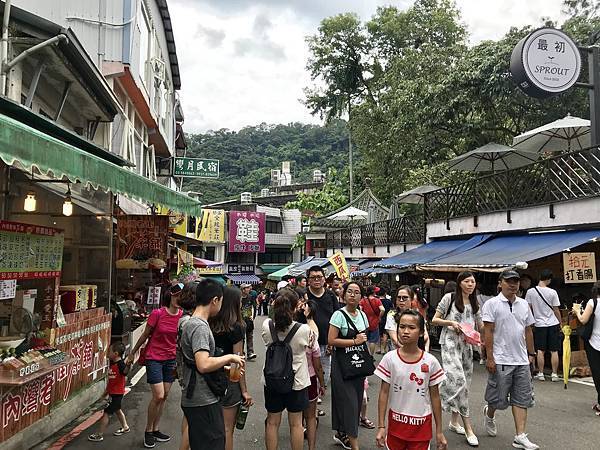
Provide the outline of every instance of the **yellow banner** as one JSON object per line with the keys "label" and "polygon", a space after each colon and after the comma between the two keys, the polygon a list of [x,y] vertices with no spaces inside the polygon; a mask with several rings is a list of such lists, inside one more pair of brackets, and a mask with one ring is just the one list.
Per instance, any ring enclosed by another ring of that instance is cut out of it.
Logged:
{"label": "yellow banner", "polygon": [[196,273],[200,275],[223,274],[223,265],[219,265],[219,266],[208,267],[200,268],[196,268]]}
{"label": "yellow banner", "polygon": [[169,215],[169,230],[175,234],[183,236],[187,236],[188,217],[185,215],[174,211],[162,206],[158,206],[158,215]]}
{"label": "yellow banner", "polygon": [[181,249],[178,249],[177,254],[177,274],[179,274],[184,266],[187,265],[193,266],[194,260],[194,258],[192,254]]}
{"label": "yellow banner", "polygon": [[218,210],[204,209],[202,212],[202,217],[197,220],[196,229],[196,239],[203,242],[212,243],[225,243],[225,210]]}
{"label": "yellow banner", "polygon": [[350,280],[350,275],[346,261],[344,255],[339,251],[335,253],[335,254],[328,258],[330,262],[334,267],[339,278],[344,282]]}

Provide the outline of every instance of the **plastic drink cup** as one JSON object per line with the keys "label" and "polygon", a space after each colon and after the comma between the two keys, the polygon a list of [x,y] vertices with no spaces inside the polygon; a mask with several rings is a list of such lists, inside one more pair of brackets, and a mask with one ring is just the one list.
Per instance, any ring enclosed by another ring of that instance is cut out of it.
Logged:
{"label": "plastic drink cup", "polygon": [[233,382],[239,382],[241,378],[241,369],[239,364],[235,363],[231,363],[230,365],[229,376],[229,380]]}

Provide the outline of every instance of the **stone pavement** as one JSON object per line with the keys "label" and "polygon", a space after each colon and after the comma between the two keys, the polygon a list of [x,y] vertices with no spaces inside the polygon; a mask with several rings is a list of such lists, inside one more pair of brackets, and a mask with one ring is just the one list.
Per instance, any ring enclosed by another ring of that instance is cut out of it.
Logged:
{"label": "stone pavement", "polygon": [[[591,408],[595,398],[595,388],[582,384],[570,383],[566,391],[561,383],[546,382],[535,382],[536,406],[529,412],[528,431],[531,440],[544,449],[600,449],[600,418],[594,415]],[[147,404],[150,394],[148,386],[143,376],[140,381],[124,399],[123,404],[132,432],[119,438],[111,435],[118,426],[117,419],[112,419],[104,442],[100,444],[87,441],[87,435],[96,430],[96,424],[65,445],[67,449],[83,449],[106,448],[124,449],[143,448],[143,435]],[[234,449],[264,449],[264,421],[266,414],[263,405],[263,396],[260,377],[264,355],[264,346],[259,331],[264,317],[260,316],[256,319],[255,344],[259,358],[247,364],[248,384],[256,404],[250,411],[244,431],[236,430]],[[481,410],[484,403],[483,398],[486,376],[483,366],[476,365],[471,390],[471,401],[472,415],[480,442],[480,449],[510,449],[515,427],[509,410],[497,414],[499,432],[497,437],[493,438],[487,436],[483,427]],[[174,385],[162,421],[161,431],[173,435],[170,443],[157,444],[156,449],[165,450],[175,450],[179,448],[181,418],[182,414],[179,404],[181,394],[178,385]],[[320,419],[317,444],[317,449],[329,449],[342,448],[333,444],[330,415],[330,399],[326,396],[321,407],[328,414]],[[371,377],[369,393],[370,401],[367,415],[376,423],[376,408],[379,383],[375,377]],[[360,428],[360,449],[375,449],[375,430]],[[450,448],[469,448],[464,437],[445,431]],[[285,418],[279,431],[281,449],[289,449],[289,431]],[[447,428],[449,415],[444,414],[444,422]],[[48,448],[49,442],[37,448]],[[439,353],[433,352],[439,358]]]}

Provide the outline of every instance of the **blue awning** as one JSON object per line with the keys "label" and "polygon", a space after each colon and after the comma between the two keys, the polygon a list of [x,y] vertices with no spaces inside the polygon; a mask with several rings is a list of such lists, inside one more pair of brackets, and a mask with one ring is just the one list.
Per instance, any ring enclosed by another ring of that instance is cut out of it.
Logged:
{"label": "blue awning", "polygon": [[492,234],[481,234],[468,239],[445,240],[433,241],[403,253],[383,260],[373,265],[374,271],[378,268],[395,269],[404,269],[413,266],[428,263],[438,258],[461,253],[479,245],[490,238]]}
{"label": "blue awning", "polygon": [[225,276],[230,280],[231,280],[233,284],[245,284],[243,283],[252,284],[257,284],[261,282],[260,278],[255,275],[251,274],[244,275],[232,274],[226,274]]}
{"label": "blue awning", "polygon": [[600,237],[600,230],[583,230],[581,231],[570,231],[498,236],[492,238],[469,250],[440,257],[418,266],[418,270],[450,271],[459,271],[469,269],[496,272],[522,265],[531,261],[565,251],[571,250],[578,246]]}
{"label": "blue awning", "polygon": [[310,257],[305,260],[296,266],[288,270],[289,275],[293,276],[304,275],[309,268],[316,265],[316,266],[325,267],[329,262],[327,258],[322,258]]}

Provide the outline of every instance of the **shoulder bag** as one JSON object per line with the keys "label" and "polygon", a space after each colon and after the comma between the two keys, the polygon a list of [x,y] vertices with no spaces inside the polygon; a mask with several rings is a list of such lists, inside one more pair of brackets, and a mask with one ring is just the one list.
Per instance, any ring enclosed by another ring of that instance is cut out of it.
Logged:
{"label": "shoulder bag", "polygon": [[553,311],[554,311],[552,306],[548,303],[543,295],[538,289],[537,287],[534,287],[537,293],[547,306]]}
{"label": "shoulder bag", "polygon": [[586,324],[582,326],[581,336],[583,340],[589,341],[593,333],[595,316],[595,311],[597,306],[598,300],[596,297],[594,300],[593,298],[593,309],[592,314],[590,318]]}
{"label": "shoulder bag", "polygon": [[[338,347],[335,352],[337,360],[343,379],[348,380],[369,376],[373,374],[375,370],[375,366],[373,358],[368,349],[366,341],[364,343],[344,348]],[[349,329],[353,330],[355,336],[360,333],[352,320],[345,311],[341,310],[341,313],[345,316]],[[362,312],[359,311],[363,320]]]}

